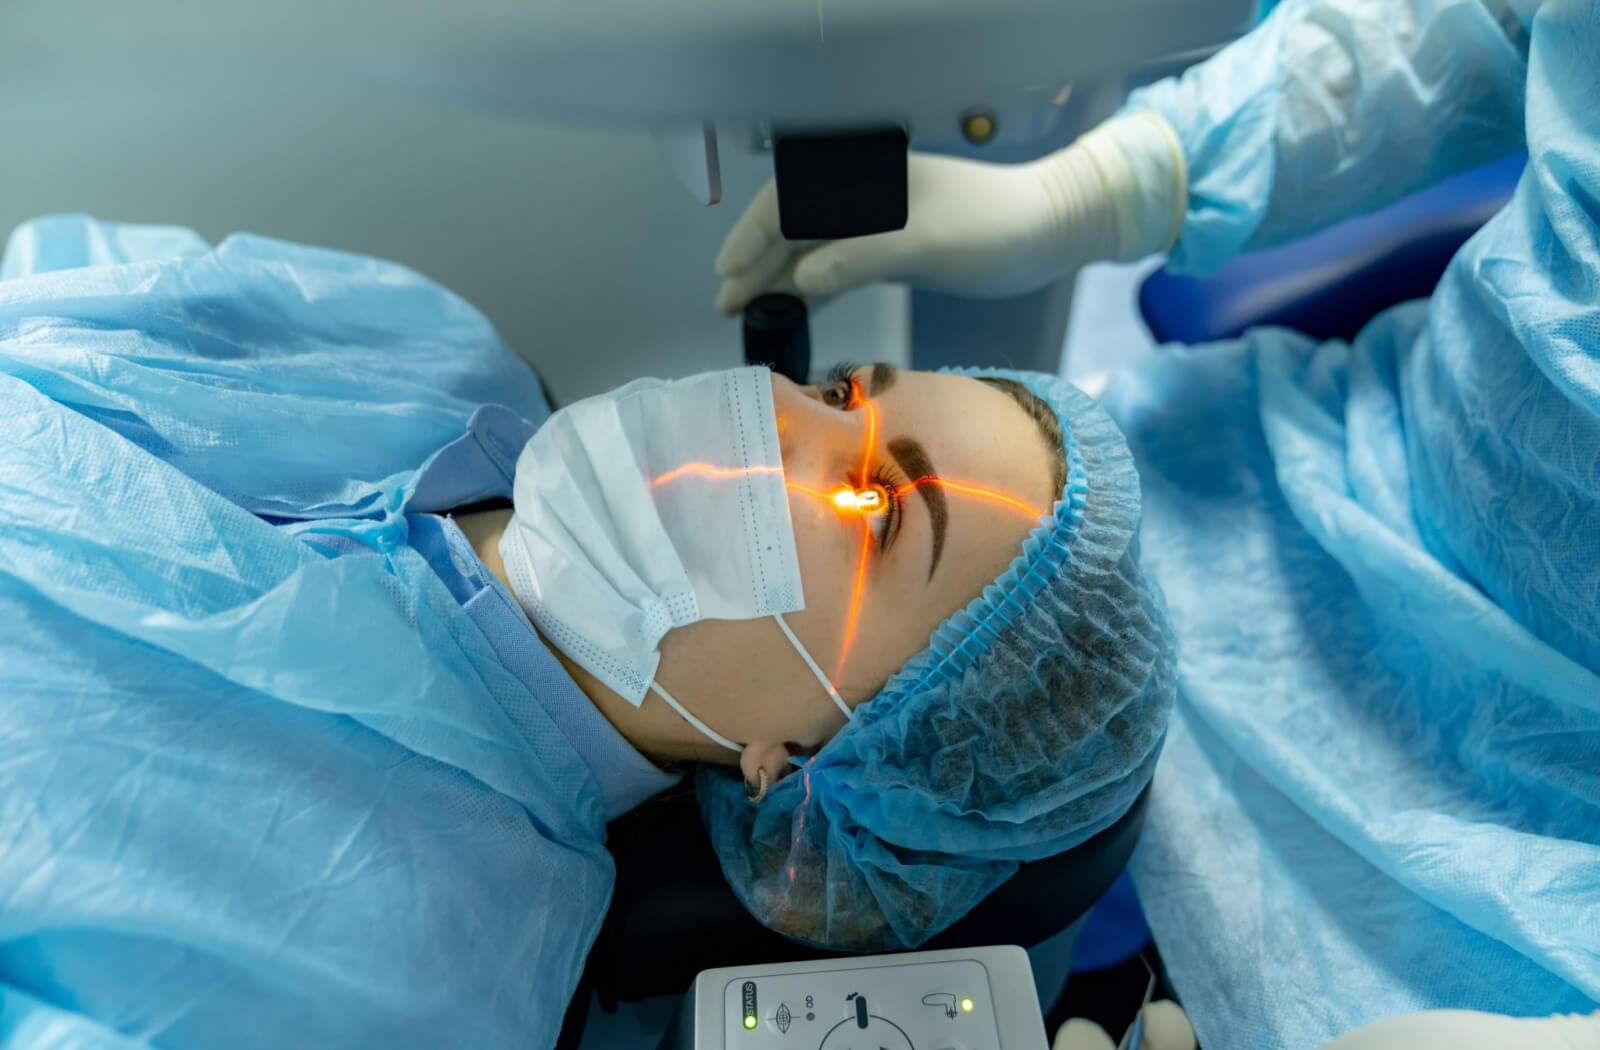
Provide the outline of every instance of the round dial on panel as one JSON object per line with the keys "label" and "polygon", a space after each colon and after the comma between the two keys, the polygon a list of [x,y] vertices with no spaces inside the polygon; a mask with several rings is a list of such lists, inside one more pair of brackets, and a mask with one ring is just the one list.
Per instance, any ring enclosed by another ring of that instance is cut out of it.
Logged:
{"label": "round dial on panel", "polygon": [[849,999],[849,1014],[825,1034],[818,1050],[915,1050],[911,1040],[905,1031],[887,1018],[872,1013],[864,996],[852,995]]}

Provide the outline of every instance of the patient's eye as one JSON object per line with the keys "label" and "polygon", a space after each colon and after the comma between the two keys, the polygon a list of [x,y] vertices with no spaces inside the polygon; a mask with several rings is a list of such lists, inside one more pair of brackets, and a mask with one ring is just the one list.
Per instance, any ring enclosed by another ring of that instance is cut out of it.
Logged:
{"label": "patient's eye", "polygon": [[858,390],[852,375],[858,366],[846,363],[833,365],[828,371],[821,393],[822,401],[831,407],[846,409],[853,407],[858,402]]}

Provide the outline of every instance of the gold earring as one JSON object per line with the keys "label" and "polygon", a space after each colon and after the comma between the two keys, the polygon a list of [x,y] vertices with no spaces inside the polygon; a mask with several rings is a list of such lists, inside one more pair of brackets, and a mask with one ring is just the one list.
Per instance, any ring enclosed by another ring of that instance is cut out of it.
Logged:
{"label": "gold earring", "polygon": [[764,767],[758,767],[759,790],[751,795],[749,783],[745,784],[747,800],[753,804],[758,804],[766,797],[769,786],[769,779],[768,774]]}

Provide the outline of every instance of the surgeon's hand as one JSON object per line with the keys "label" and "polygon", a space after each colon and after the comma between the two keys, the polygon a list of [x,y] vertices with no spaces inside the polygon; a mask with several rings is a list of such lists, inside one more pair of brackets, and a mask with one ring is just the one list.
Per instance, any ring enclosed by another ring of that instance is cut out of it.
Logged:
{"label": "surgeon's hand", "polygon": [[[1142,1009],[1144,1027],[1141,1038],[1130,1050],[1195,1050],[1197,1044],[1194,1030],[1182,1008],[1169,999],[1146,1004]],[[1115,1050],[1115,1044],[1100,1026],[1084,1018],[1074,1018],[1067,1021],[1058,1031],[1052,1045],[1052,1050]]]}
{"label": "surgeon's hand", "polygon": [[903,230],[826,242],[789,242],[780,235],[776,186],[769,180],[729,234],[714,264],[723,281],[716,307],[731,315],[765,291],[790,291],[815,301],[879,280],[904,281],[929,290],[986,298],[1022,294],[1070,275],[1086,263],[1103,259],[1130,260],[1171,247],[1187,202],[1187,173],[1177,136],[1160,116],[1145,110],[1109,120],[1059,152],[1026,164],[1002,165],[917,153],[908,156],[908,222]]}

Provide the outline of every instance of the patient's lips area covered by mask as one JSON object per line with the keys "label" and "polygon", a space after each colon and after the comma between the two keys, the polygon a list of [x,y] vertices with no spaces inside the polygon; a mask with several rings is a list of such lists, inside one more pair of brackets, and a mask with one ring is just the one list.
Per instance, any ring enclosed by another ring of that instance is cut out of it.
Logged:
{"label": "patient's lips area covered by mask", "polygon": [[500,546],[513,591],[544,635],[612,690],[635,705],[641,703],[659,663],[658,644],[667,631],[705,618],[748,619],[802,610],[804,601],[793,532],[786,499],[769,374],[762,368],[744,368],[667,382],[647,378],[570,406],[554,414],[526,445],[517,463],[513,517]]}
{"label": "patient's lips area covered by mask", "polygon": [[557,412],[526,445],[517,463],[514,514],[500,545],[513,593],[548,639],[613,691],[636,706],[653,690],[703,735],[731,751],[741,748],[690,713],[655,680],[661,639],[669,630],[705,619],[738,620],[774,616],[789,641],[848,720],[851,710],[781,616],[805,608],[769,374],[765,368],[745,367],[670,381],[643,379]]}

